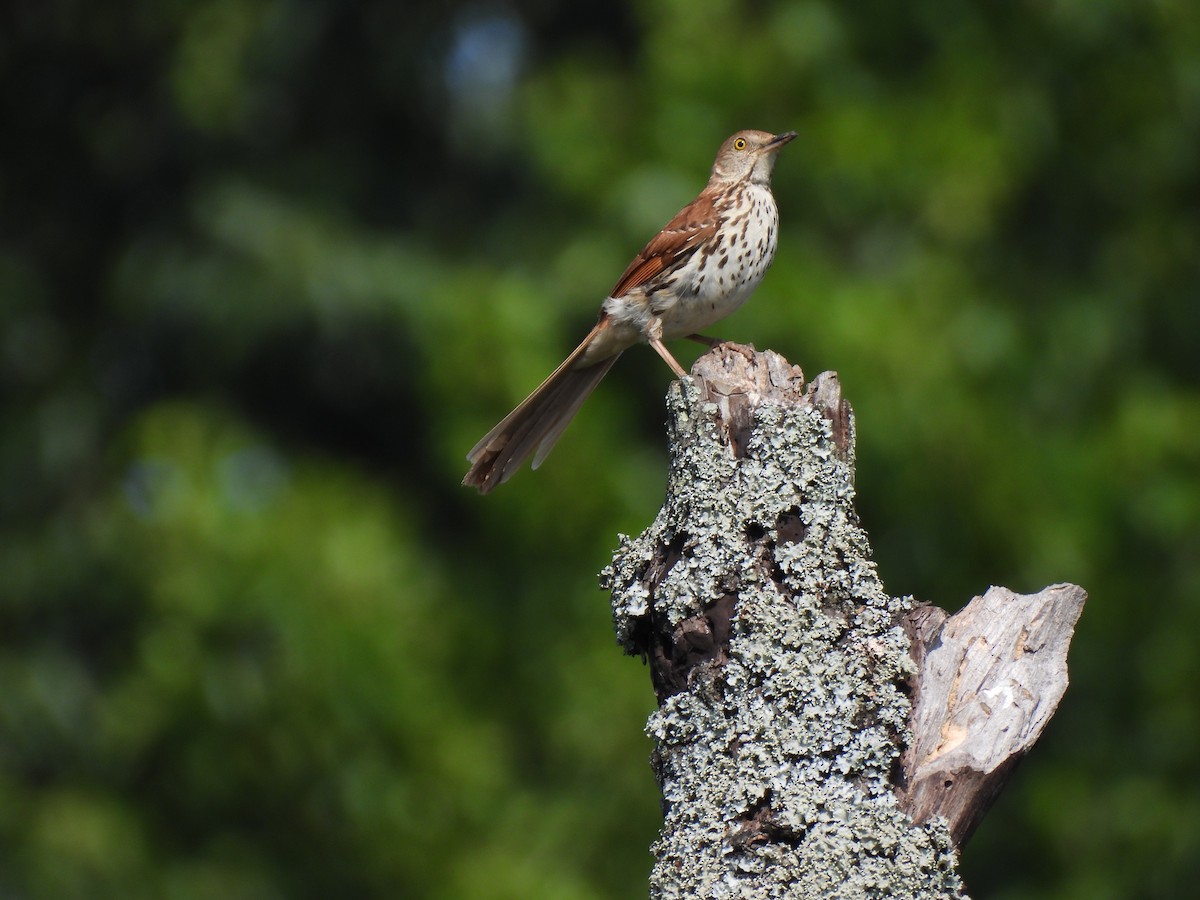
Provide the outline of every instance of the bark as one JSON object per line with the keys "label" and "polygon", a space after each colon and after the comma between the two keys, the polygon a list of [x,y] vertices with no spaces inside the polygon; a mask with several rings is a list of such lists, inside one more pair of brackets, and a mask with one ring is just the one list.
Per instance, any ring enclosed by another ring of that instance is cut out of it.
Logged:
{"label": "bark", "polygon": [[956,853],[1017,758],[1035,741],[1066,686],[1065,650],[1084,595],[1078,588],[1059,586],[1051,600],[988,593],[992,600],[960,619],[885,593],[854,507],[854,418],[834,374],[825,373],[806,386],[801,372],[776,354],[724,343],[696,362],[692,378],[673,384],[668,398],[671,462],[666,501],[654,523],[639,538],[625,538],[602,578],[612,593],[616,635],[627,651],[647,659],[660,706],[647,723],[665,810],[651,881],[651,898],[964,897]]}

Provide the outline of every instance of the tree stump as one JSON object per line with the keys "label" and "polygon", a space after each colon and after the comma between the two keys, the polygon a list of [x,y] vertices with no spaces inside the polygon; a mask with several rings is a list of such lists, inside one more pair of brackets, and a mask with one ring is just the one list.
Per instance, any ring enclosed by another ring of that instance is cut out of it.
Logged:
{"label": "tree stump", "polygon": [[653,524],[636,539],[625,538],[601,578],[611,592],[617,637],[627,651],[647,660],[660,705],[647,724],[665,812],[651,879],[651,898],[964,897],[956,854],[1011,770],[1038,737],[1066,688],[1066,649],[1085,596],[1077,586],[1059,585],[1027,598],[994,588],[954,617],[884,592],[854,508],[854,418],[833,372],[805,385],[802,372],[775,353],[724,343],[696,361],[691,378],[672,384],[668,398],[671,461],[666,500]]}

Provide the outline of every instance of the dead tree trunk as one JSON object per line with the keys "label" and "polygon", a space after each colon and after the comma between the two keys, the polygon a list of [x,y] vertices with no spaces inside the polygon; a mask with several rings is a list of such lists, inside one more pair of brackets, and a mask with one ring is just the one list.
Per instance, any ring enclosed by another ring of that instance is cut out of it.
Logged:
{"label": "dead tree trunk", "polygon": [[673,385],[668,399],[671,463],[666,502],[652,526],[636,539],[624,538],[603,578],[612,592],[616,634],[628,652],[647,659],[660,706],[647,723],[666,814],[651,880],[651,898],[962,898],[956,853],[1014,765],[1038,737],[1066,687],[1065,651],[1085,596],[1080,588],[1059,585],[1027,598],[994,588],[954,617],[884,592],[854,508],[854,420],[834,374],[828,372],[806,386],[800,371],[775,354],[727,344],[697,360],[692,379]]}

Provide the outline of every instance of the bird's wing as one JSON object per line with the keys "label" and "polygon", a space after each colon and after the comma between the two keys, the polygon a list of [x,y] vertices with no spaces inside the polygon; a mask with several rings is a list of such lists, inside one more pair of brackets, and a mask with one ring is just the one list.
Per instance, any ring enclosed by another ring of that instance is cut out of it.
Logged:
{"label": "bird's wing", "polygon": [[610,293],[610,297],[620,297],[662,273],[678,266],[685,261],[717,231],[717,215],[712,200],[706,193],[702,194],[679,212],[646,246],[629,265]]}

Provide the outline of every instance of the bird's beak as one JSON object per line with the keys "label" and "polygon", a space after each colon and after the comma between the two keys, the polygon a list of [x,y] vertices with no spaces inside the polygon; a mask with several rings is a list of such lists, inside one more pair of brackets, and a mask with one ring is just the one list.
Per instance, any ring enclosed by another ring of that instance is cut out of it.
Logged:
{"label": "bird's beak", "polygon": [[790,131],[775,135],[767,144],[765,149],[777,150],[797,137],[796,131]]}

